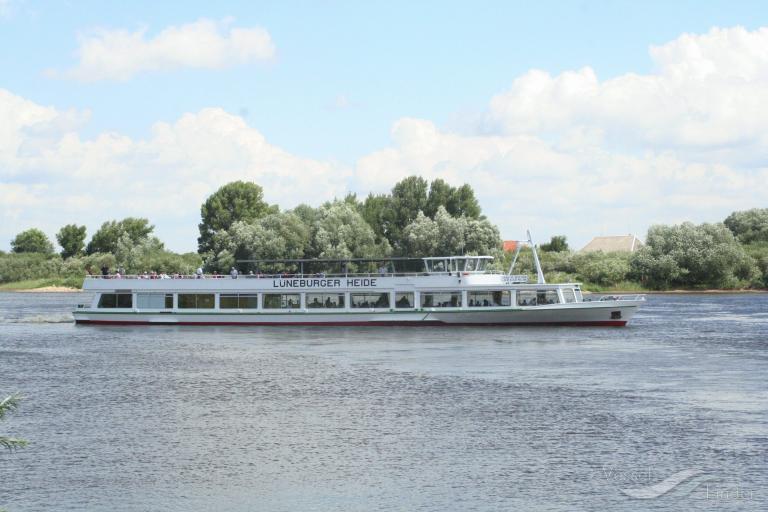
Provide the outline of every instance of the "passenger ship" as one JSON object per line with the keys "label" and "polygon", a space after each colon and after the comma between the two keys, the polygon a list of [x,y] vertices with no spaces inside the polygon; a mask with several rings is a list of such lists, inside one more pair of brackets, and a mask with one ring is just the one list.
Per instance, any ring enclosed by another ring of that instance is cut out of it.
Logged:
{"label": "passenger ship", "polygon": [[383,260],[335,260],[343,271],[335,273],[304,273],[304,267],[321,262],[328,265],[332,260],[283,260],[284,264],[301,269],[295,274],[276,274],[254,273],[248,275],[226,276],[196,275],[154,279],[141,276],[87,276],[82,289],[93,292],[92,303],[78,306],[73,314],[78,324],[257,325],[354,325],[377,326],[412,325],[545,325],[624,326],[644,301],[644,296],[609,296],[591,300],[585,299],[578,283],[546,284],[534,247],[534,259],[538,273],[537,283],[529,283],[527,275],[514,275],[510,272],[491,271],[487,268],[492,259],[488,256],[462,256],[420,258],[421,271],[413,272],[397,271],[402,259],[393,259],[373,273],[347,272],[351,266],[359,267]]}

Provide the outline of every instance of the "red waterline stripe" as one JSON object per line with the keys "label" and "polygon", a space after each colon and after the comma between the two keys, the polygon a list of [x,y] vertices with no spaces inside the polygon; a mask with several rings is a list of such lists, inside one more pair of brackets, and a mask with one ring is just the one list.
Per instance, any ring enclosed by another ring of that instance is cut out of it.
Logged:
{"label": "red waterline stripe", "polygon": [[621,327],[626,325],[627,321],[621,320],[566,322],[528,322],[506,323],[450,323],[438,321],[355,321],[333,322],[243,322],[191,322],[187,321],[175,322],[160,322],[117,320],[76,320],[76,324],[107,325],[141,325],[145,326],[158,325],[179,325],[188,326],[192,325],[203,326],[410,326],[414,327],[425,326],[462,326],[466,327],[483,326],[502,326],[506,327],[519,326],[561,326],[584,327],[590,326],[601,327]]}

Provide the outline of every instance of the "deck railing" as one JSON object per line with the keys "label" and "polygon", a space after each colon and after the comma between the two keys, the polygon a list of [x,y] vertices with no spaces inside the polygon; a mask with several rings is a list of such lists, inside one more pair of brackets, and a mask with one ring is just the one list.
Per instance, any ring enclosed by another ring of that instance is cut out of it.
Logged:
{"label": "deck railing", "polygon": [[[459,275],[494,275],[505,274],[499,270],[489,270],[487,271],[437,272],[407,272],[385,273],[374,272],[362,273],[273,273],[247,274],[237,274],[236,279],[265,279],[324,278],[389,277],[412,277],[436,275],[454,276]],[[112,274],[110,275],[86,275],[85,279],[233,279],[230,274],[204,274],[200,275],[194,274],[132,274],[126,275]]]}
{"label": "deck railing", "polygon": [[609,301],[630,301],[645,300],[645,295],[639,294],[627,294],[619,295],[614,294],[610,295],[605,295],[597,297],[585,297],[584,300],[586,302],[591,302],[596,301],[600,302]]}

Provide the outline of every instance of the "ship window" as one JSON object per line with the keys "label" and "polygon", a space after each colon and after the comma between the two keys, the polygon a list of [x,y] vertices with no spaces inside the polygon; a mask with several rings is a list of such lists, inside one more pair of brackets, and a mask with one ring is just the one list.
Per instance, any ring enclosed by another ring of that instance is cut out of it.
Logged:
{"label": "ship window", "polygon": [[101,294],[97,308],[132,308],[132,294],[116,294],[108,293],[106,294]]}
{"label": "ship window", "polygon": [[522,290],[517,291],[517,302],[518,306],[537,306],[537,293],[534,291]]}
{"label": "ship window", "polygon": [[415,304],[414,299],[414,292],[395,292],[395,308],[413,308]]}
{"label": "ship window", "polygon": [[343,293],[322,294],[320,293],[306,293],[306,308],[344,308],[345,302]]}
{"label": "ship window", "polygon": [[469,292],[468,297],[468,303],[469,307],[505,307],[511,305],[510,294],[509,290],[502,290],[498,291]]}
{"label": "ship window", "polygon": [[426,260],[427,272],[434,273],[447,272],[447,266],[445,260]]}
{"label": "ship window", "polygon": [[300,294],[263,294],[263,309],[295,309],[300,308]]}
{"label": "ship window", "polygon": [[137,307],[140,309],[169,309],[173,307],[173,294],[149,293],[139,293],[137,296]]}
{"label": "ship window", "polygon": [[389,293],[350,293],[350,306],[353,308],[389,308]]}
{"label": "ship window", "polygon": [[563,297],[565,301],[565,303],[571,303],[576,302],[576,297],[573,289],[568,288],[564,288],[563,290],[562,288]]}
{"label": "ship window", "polygon": [[559,297],[556,290],[537,290],[537,301],[538,305],[542,305],[555,304],[559,303]]}
{"label": "ship window", "polygon": [[448,292],[423,292],[420,294],[421,298],[421,307],[461,307],[461,292],[455,291],[450,291]]}
{"label": "ship window", "polygon": [[258,309],[258,295],[254,294],[220,294],[220,309]]}
{"label": "ship window", "polygon": [[215,304],[214,294],[178,294],[178,307],[182,309],[213,309]]}
{"label": "ship window", "polygon": [[583,296],[581,291],[579,287],[575,287],[574,290],[574,291],[576,298],[576,302],[583,302]]}

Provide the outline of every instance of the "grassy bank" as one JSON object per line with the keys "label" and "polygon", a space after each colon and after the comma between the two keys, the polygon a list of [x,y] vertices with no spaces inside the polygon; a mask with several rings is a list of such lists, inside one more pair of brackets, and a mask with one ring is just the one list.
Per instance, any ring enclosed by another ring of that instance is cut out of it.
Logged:
{"label": "grassy bank", "polygon": [[62,287],[80,289],[82,286],[83,278],[61,278],[53,277],[51,278],[45,278],[25,280],[0,284],[0,291],[8,291],[31,290],[48,287]]}
{"label": "grassy bank", "polygon": [[746,294],[753,293],[768,293],[768,289],[746,288],[722,289],[700,288],[693,288],[655,289],[647,288],[636,282],[630,281],[624,281],[611,286],[604,286],[588,283],[581,284],[584,292],[605,294],[614,293],[671,294],[729,294],[742,293]]}

